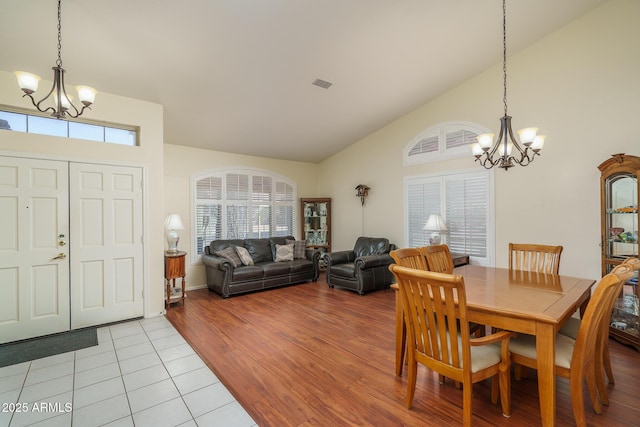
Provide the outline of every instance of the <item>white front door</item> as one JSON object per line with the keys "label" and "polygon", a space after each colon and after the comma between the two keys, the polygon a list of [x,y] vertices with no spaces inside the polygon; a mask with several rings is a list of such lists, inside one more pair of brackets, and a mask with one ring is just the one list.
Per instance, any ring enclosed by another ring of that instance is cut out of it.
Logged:
{"label": "white front door", "polygon": [[142,172],[142,168],[78,163],[70,163],[71,277],[71,325],[73,329],[143,316],[143,251]]}
{"label": "white front door", "polygon": [[13,341],[70,330],[69,294],[68,197],[68,162],[29,159],[0,156],[0,343]]}

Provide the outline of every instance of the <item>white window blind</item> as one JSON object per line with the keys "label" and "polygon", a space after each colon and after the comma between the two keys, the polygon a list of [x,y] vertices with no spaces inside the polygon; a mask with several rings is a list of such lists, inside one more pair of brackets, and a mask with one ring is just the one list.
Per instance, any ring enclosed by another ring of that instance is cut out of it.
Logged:
{"label": "white window blind", "polygon": [[196,181],[195,222],[196,243],[195,254],[203,254],[204,248],[210,241],[218,239],[222,234],[222,177],[208,177]]}
{"label": "white window blind", "polygon": [[445,214],[447,225],[447,242],[452,252],[465,253],[477,258],[487,258],[488,204],[488,177],[486,173],[479,176],[445,177],[446,210]]}
{"label": "white window blind", "polygon": [[420,133],[409,142],[403,151],[403,164],[407,165],[423,163],[467,156],[471,156],[471,144],[477,141],[476,138],[479,134],[490,133],[489,130],[473,123],[461,122],[445,122],[432,127],[425,130]]}
{"label": "white window blind", "polygon": [[430,214],[440,214],[445,221],[448,229],[443,235],[443,241],[448,244],[452,252],[469,254],[475,263],[491,265],[494,251],[492,233],[493,228],[492,215],[492,176],[489,170],[478,172],[465,172],[415,177],[405,179],[406,222],[406,241],[409,247],[418,247],[428,245],[428,232],[422,229]]}
{"label": "white window blind", "polygon": [[199,257],[212,240],[225,239],[265,238],[266,237],[295,235],[296,192],[294,184],[284,178],[265,171],[253,170],[236,170],[232,171],[218,171],[198,176],[192,177],[193,199],[194,246],[192,253],[194,262],[199,261]]}
{"label": "white window blind", "polygon": [[418,247],[428,245],[428,232],[422,229],[431,214],[439,214],[441,210],[441,203],[442,193],[441,189],[442,181],[438,178],[432,179],[427,178],[423,179],[418,179],[408,185],[407,194],[408,203],[409,247]]}

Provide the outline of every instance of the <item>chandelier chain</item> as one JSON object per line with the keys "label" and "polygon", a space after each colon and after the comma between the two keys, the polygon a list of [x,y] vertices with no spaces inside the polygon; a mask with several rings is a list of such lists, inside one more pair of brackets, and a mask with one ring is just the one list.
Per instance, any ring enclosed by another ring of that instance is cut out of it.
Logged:
{"label": "chandelier chain", "polygon": [[508,115],[507,96],[507,75],[506,0],[503,0],[503,93],[504,115],[500,120],[501,125],[499,135],[495,141],[493,132],[476,136],[478,142],[471,146],[474,157],[485,169],[490,169],[495,166],[507,170],[515,165],[526,166],[531,163],[540,152],[544,144],[545,135],[536,135],[538,128],[532,127],[519,130],[520,138],[520,143],[514,138],[511,122],[512,117]]}
{"label": "chandelier chain", "polygon": [[58,0],[58,22],[57,26],[58,32],[58,42],[57,46],[58,52],[58,58],[56,62],[56,66],[61,67],[62,67],[61,50],[61,0]]}
{"label": "chandelier chain", "polygon": [[506,0],[503,0],[503,88],[504,90],[503,95],[504,111],[504,115],[507,116],[507,68],[506,61],[507,57],[506,44]]}

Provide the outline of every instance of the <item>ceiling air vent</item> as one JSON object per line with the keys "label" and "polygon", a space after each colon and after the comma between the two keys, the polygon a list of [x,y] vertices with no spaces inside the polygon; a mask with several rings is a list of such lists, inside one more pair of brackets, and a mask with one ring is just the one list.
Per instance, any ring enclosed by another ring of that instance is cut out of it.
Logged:
{"label": "ceiling air vent", "polygon": [[327,89],[331,86],[332,86],[332,83],[321,79],[315,79],[312,84],[322,88]]}

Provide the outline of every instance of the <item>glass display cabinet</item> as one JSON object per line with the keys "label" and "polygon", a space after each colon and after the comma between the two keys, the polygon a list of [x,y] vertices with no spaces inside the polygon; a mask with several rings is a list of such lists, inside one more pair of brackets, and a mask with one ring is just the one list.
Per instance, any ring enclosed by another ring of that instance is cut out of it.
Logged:
{"label": "glass display cabinet", "polygon": [[[302,223],[301,225],[302,239],[306,240],[306,247],[312,249],[318,249],[324,253],[331,252],[331,198],[301,198],[301,209]],[[324,260],[321,256],[321,266],[324,266]]]}
{"label": "glass display cabinet", "polygon": [[[598,166],[601,173],[601,223],[602,245],[602,275],[606,274],[628,257],[638,257],[638,196],[639,190],[638,179],[640,175],[640,157],[621,154],[616,154]],[[611,316],[610,329],[610,335],[622,343],[631,345],[640,351],[640,323],[638,280],[638,271],[635,276],[624,284],[623,290],[616,302]]]}

